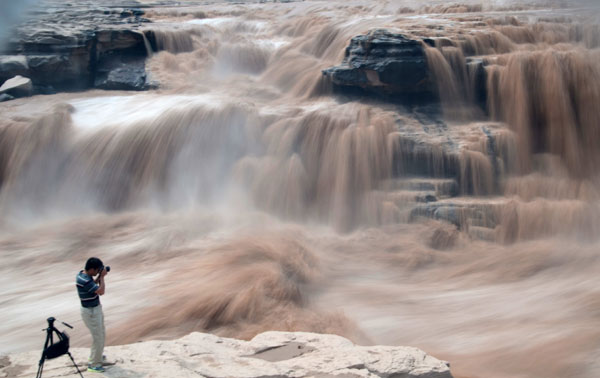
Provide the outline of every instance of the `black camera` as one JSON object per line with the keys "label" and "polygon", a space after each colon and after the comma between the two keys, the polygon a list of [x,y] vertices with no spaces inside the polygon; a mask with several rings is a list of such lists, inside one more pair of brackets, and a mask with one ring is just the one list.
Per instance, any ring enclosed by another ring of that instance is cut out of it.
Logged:
{"label": "black camera", "polygon": [[101,271],[104,269],[106,269],[107,274],[109,271],[110,273],[110,266],[106,266],[102,268]]}

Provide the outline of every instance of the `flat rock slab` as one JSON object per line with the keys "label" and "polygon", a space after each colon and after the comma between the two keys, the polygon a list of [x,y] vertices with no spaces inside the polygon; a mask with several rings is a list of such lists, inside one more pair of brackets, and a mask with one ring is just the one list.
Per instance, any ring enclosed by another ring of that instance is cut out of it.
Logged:
{"label": "flat rock slab", "polygon": [[33,92],[33,87],[31,79],[18,75],[14,77],[5,81],[0,88],[0,94],[8,94],[15,97],[22,97],[31,96]]}
{"label": "flat rock slab", "polygon": [[[107,367],[104,376],[113,377],[231,377],[247,378],[258,377],[359,377],[452,378],[448,363],[437,359],[416,348],[396,346],[358,346],[340,336],[298,332],[273,332],[260,334],[250,341],[225,338],[203,333],[193,333],[174,341],[151,341],[128,345],[106,347],[105,352],[109,360],[117,363]],[[0,360],[0,376],[27,377],[36,374],[40,351],[9,355]],[[44,367],[44,377],[57,377],[76,373],[68,357],[63,356],[53,360],[46,361]],[[88,349],[72,348],[71,352],[78,364],[87,360]]]}

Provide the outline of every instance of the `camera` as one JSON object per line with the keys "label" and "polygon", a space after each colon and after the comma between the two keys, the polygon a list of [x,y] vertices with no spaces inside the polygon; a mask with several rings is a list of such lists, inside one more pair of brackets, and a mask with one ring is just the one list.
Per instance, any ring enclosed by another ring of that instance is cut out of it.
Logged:
{"label": "camera", "polygon": [[101,271],[105,269],[107,273],[110,272],[110,266],[106,266],[104,267],[99,271]]}

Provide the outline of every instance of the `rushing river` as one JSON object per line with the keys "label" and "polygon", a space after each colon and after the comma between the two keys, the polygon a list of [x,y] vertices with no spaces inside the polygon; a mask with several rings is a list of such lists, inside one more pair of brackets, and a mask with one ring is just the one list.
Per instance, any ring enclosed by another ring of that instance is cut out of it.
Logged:
{"label": "rushing river", "polygon": [[[600,371],[600,28],[594,3],[523,4],[506,1],[458,4],[352,0],[276,3],[155,5],[144,9],[161,51],[148,58],[147,70],[160,89],[143,92],[92,91],[39,96],[0,103],[0,354],[42,348],[44,320],[51,315],[76,326],[71,332],[76,346],[87,345],[88,333],[80,319],[73,278],[89,256],[96,256],[112,267],[103,299],[109,345],[178,337],[196,330],[245,339],[267,330],[309,331],[341,334],[360,344],[411,345],[450,362],[454,377],[599,377]],[[339,64],[352,37],[383,27],[416,38],[434,38],[425,48],[428,65],[437,82],[442,106],[424,121],[422,108],[340,95],[320,71]],[[476,56],[486,69],[486,103],[479,109],[468,63]],[[448,216],[414,216],[428,194],[456,212],[456,223]],[[416,159],[424,160],[426,174],[397,168]],[[458,174],[449,173],[447,146],[452,146]],[[489,132],[496,133],[491,151]]]}

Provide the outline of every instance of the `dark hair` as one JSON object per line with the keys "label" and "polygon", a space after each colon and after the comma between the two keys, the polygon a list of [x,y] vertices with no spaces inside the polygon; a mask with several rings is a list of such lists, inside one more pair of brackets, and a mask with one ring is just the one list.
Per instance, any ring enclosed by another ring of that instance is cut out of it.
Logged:
{"label": "dark hair", "polygon": [[92,257],[88,259],[85,266],[85,270],[95,269],[99,269],[104,266],[102,261],[99,259],[95,257]]}

